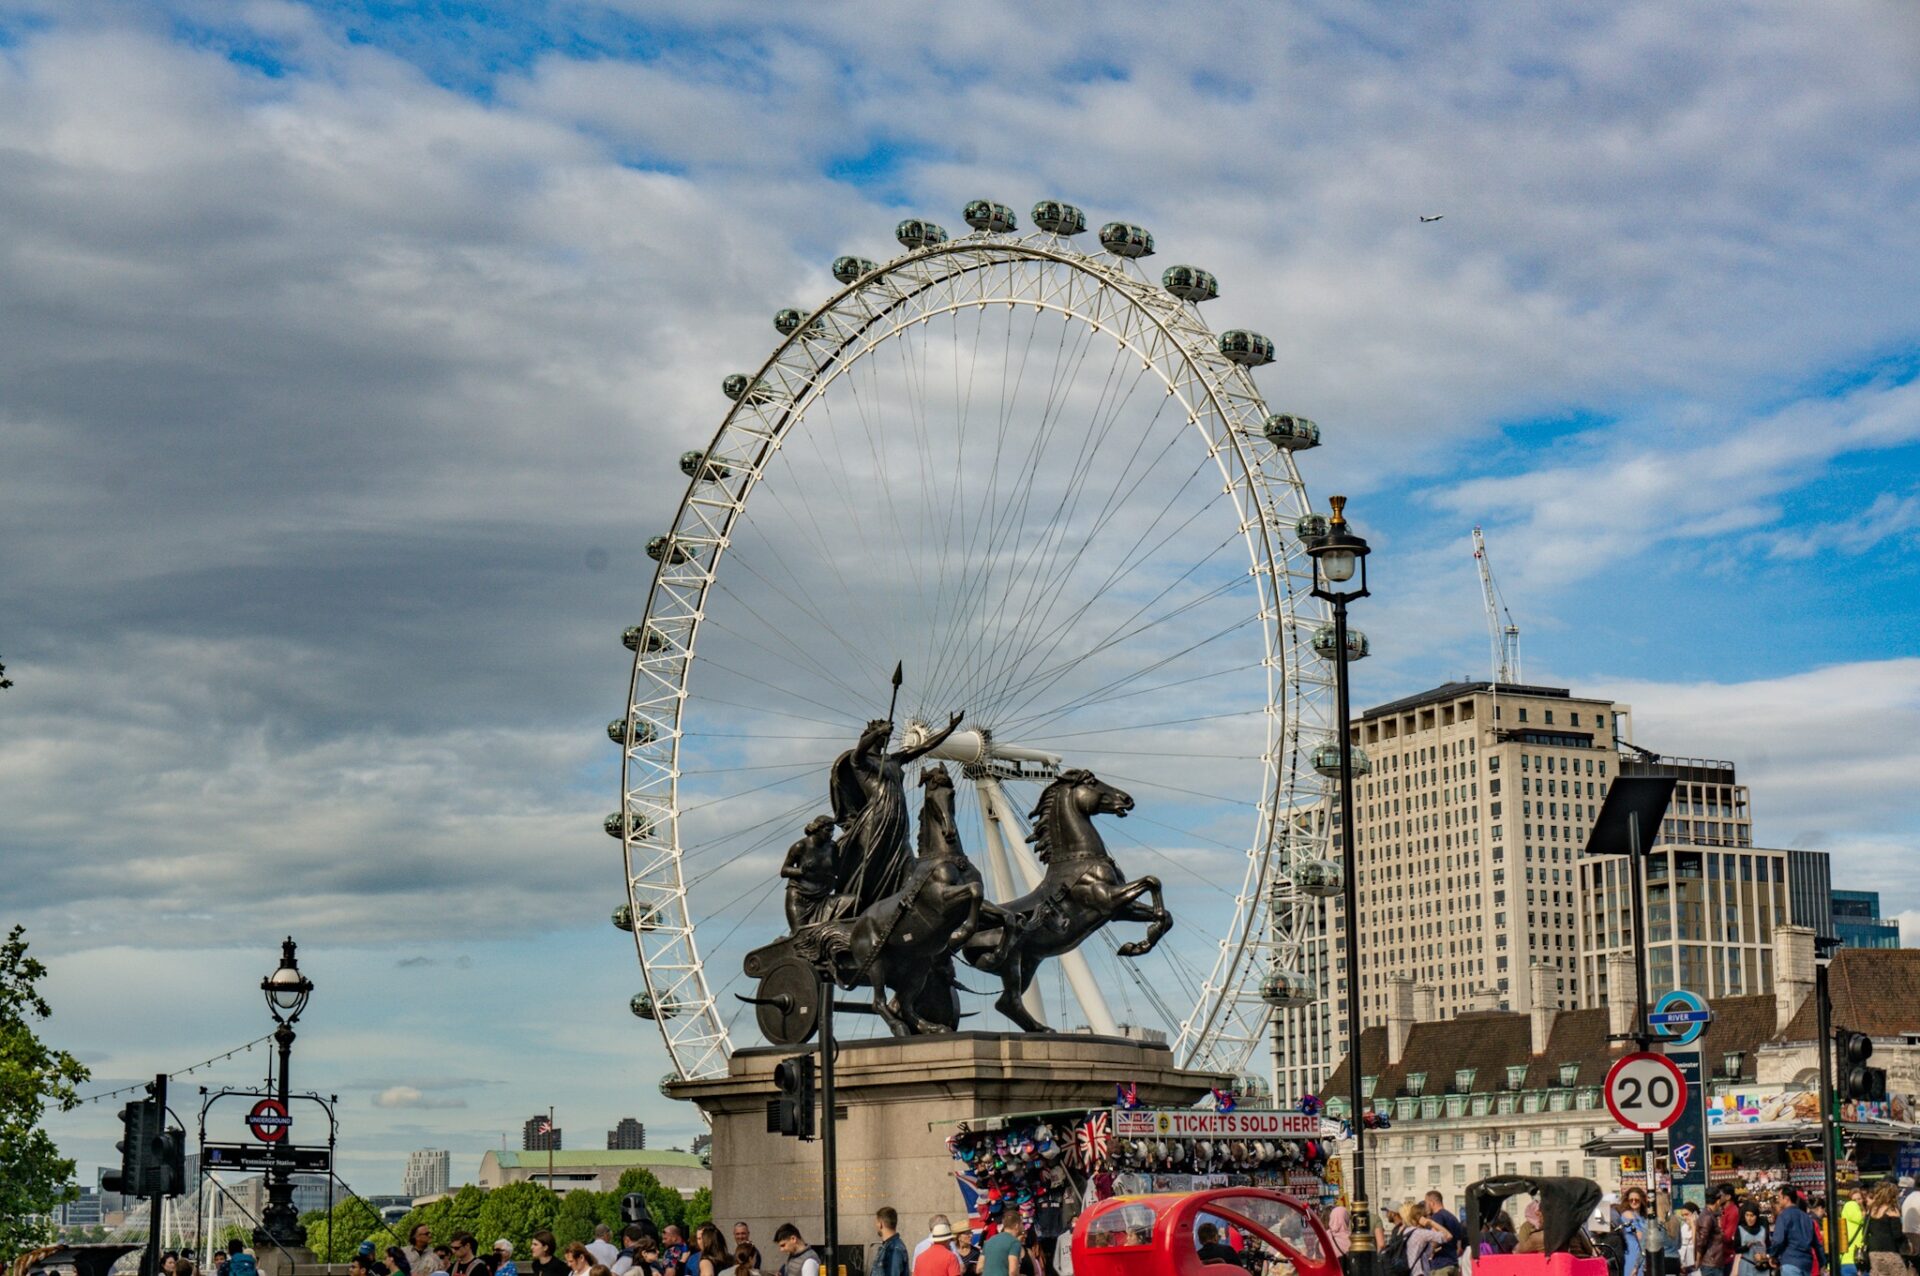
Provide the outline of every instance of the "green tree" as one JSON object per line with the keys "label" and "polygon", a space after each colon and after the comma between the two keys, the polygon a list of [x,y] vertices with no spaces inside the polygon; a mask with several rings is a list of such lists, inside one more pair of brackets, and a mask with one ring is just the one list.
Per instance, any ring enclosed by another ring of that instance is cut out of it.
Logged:
{"label": "green tree", "polygon": [[619,1198],[631,1192],[640,1192],[645,1198],[650,1212],[657,1225],[678,1224],[684,1228],[688,1225],[687,1202],[678,1192],[663,1185],[652,1172],[642,1167],[635,1167],[624,1171],[613,1194],[617,1211]]}
{"label": "green tree", "polygon": [[307,1230],[308,1244],[318,1260],[324,1263],[345,1263],[351,1260],[359,1244],[382,1230],[382,1223],[377,1211],[365,1201],[351,1196],[335,1202],[331,1215],[324,1211],[316,1211],[300,1220]]}
{"label": "green tree", "polygon": [[495,1239],[506,1238],[514,1243],[516,1258],[531,1258],[526,1239],[536,1230],[553,1228],[557,1222],[559,1199],[544,1183],[524,1181],[505,1185],[488,1193],[479,1213],[479,1226],[476,1232],[482,1246],[490,1246]]}
{"label": "green tree", "polygon": [[687,1200],[685,1208],[685,1225],[690,1228],[711,1222],[713,1217],[712,1200],[712,1192],[710,1187],[701,1187]]}
{"label": "green tree", "polygon": [[76,1163],[59,1156],[56,1144],[39,1125],[45,1110],[70,1111],[79,1103],[75,1087],[89,1079],[89,1071],[67,1052],[52,1050],[39,1040],[33,1024],[51,1016],[51,1007],[35,987],[47,972],[43,964],[29,956],[23,926],[14,926],[0,952],[0,1263],[51,1238],[53,1229],[43,1216],[78,1193],[72,1182]]}
{"label": "green tree", "polygon": [[[563,1247],[574,1242],[584,1243],[592,1239],[595,1226],[603,1221],[603,1194],[584,1189],[574,1189],[559,1197],[553,1228],[557,1243]],[[617,1213],[617,1199],[614,1205]]]}

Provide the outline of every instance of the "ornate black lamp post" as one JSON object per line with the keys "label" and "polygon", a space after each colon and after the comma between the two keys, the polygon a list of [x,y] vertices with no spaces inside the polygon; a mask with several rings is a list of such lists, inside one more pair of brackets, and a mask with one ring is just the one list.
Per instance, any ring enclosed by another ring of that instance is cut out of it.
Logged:
{"label": "ornate black lamp post", "polygon": [[[1337,700],[1336,725],[1338,736],[1344,908],[1348,1055],[1349,1113],[1354,1133],[1350,1214],[1351,1242],[1348,1276],[1374,1276],[1375,1244],[1367,1192],[1365,1139],[1360,1048],[1362,1030],[1358,934],[1357,857],[1354,833],[1346,604],[1368,595],[1365,561],[1370,549],[1365,540],[1352,533],[1344,518],[1345,496],[1332,496],[1328,531],[1306,547],[1314,562],[1314,596],[1333,603]],[[1357,587],[1346,588],[1358,573]]]}
{"label": "ornate black lamp post", "polygon": [[[295,941],[289,936],[284,942],[280,966],[260,983],[277,1026],[274,1036],[279,1052],[277,1095],[283,1112],[289,1100],[289,1059],[295,1036],[293,1026],[306,1006],[314,985],[298,968]],[[305,1229],[301,1227],[292,1201],[293,1191],[289,1169],[276,1167],[267,1173],[267,1204],[254,1238],[257,1245],[271,1244],[282,1248],[301,1247],[306,1243]]]}

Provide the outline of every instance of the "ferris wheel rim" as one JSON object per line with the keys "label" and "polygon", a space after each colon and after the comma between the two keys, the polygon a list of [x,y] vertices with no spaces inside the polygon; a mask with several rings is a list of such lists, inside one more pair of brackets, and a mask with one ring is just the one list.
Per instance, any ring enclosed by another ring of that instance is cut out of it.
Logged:
{"label": "ferris wheel rim", "polygon": [[[1113,336],[1176,394],[1184,381],[1220,423],[1238,466],[1239,484],[1223,458],[1215,456],[1236,503],[1261,604],[1267,687],[1267,743],[1262,760],[1262,792],[1230,935],[1222,942],[1204,988],[1214,996],[1182,1024],[1176,1053],[1197,1064],[1221,1014],[1242,999],[1257,926],[1270,926],[1277,848],[1292,845],[1303,723],[1294,699],[1312,679],[1299,636],[1303,597],[1295,588],[1272,487],[1280,484],[1303,512],[1311,509],[1291,452],[1275,448],[1256,460],[1248,423],[1262,419],[1267,407],[1246,368],[1226,360],[1211,345],[1214,334],[1191,305],[1175,302],[1138,275],[1074,250],[1058,237],[978,234],[912,250],[846,283],[777,344],[747,386],[791,388],[785,358],[815,346],[825,319],[864,310],[863,318],[830,349],[805,361],[800,393],[782,396],[773,427],[752,433],[742,423],[766,417],[751,393],[743,394],[723,416],[691,474],[665,537],[667,548],[650,581],[629,683],[628,731],[640,717],[644,684],[660,601],[677,589],[671,575],[690,513],[699,514],[700,532],[686,541],[711,547],[687,608],[674,619],[685,622],[684,643],[666,637],[665,662],[673,668],[671,719],[657,739],[635,743],[630,733],[621,750],[622,844],[630,917],[655,922],[632,932],[651,1004],[680,1011],[696,1030],[672,1030],[673,1013],[655,1017],[676,1073],[687,1078],[723,1072],[731,1044],[699,957],[680,840],[680,749],[697,633],[732,530],[782,439],[804,426],[807,410],[839,376],[919,320],[903,320],[870,339],[876,325],[952,281],[1016,262],[1064,268],[1093,282],[1094,292],[1077,304],[1043,303],[1022,295],[980,296],[928,310],[921,317],[970,305],[1002,304],[1050,309]],[[653,845],[652,831],[635,836],[635,756],[665,740],[666,803],[660,813],[666,845]],[[698,509],[717,454],[735,430],[758,441],[737,495],[707,504],[723,509],[716,522]],[[1143,350],[1088,309],[1088,300],[1116,296],[1124,313],[1149,322],[1165,344],[1163,353]],[[678,962],[650,958],[645,934],[665,931],[682,950]],[[863,304],[903,276],[915,282],[876,310]],[[958,264],[944,273],[908,276],[913,268],[949,259]],[[1206,434],[1198,406],[1182,396],[1188,422]],[[1250,1036],[1258,1038],[1272,1012],[1264,1010]]]}

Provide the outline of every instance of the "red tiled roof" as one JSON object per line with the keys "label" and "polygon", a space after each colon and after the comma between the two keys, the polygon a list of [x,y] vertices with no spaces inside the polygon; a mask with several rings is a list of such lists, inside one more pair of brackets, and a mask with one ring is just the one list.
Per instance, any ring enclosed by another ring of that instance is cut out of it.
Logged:
{"label": "red tiled roof", "polygon": [[[1920,1032],[1920,949],[1879,950],[1843,948],[1836,952],[1828,972],[1833,1024],[1881,1038]],[[1817,1007],[1809,996],[1777,1039],[1784,1042],[1811,1041],[1817,1038]]]}

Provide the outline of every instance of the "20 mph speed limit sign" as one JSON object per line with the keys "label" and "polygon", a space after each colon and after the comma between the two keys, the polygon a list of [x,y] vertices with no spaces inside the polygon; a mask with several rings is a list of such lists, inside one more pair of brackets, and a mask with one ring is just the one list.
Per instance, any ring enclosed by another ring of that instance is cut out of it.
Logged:
{"label": "20 mph speed limit sign", "polygon": [[1605,1079],[1604,1091],[1607,1108],[1622,1127],[1641,1133],[1653,1133],[1665,1130],[1674,1123],[1684,1108],[1689,1090],[1679,1068],[1663,1055],[1651,1053],[1633,1053],[1620,1058],[1610,1069]]}

